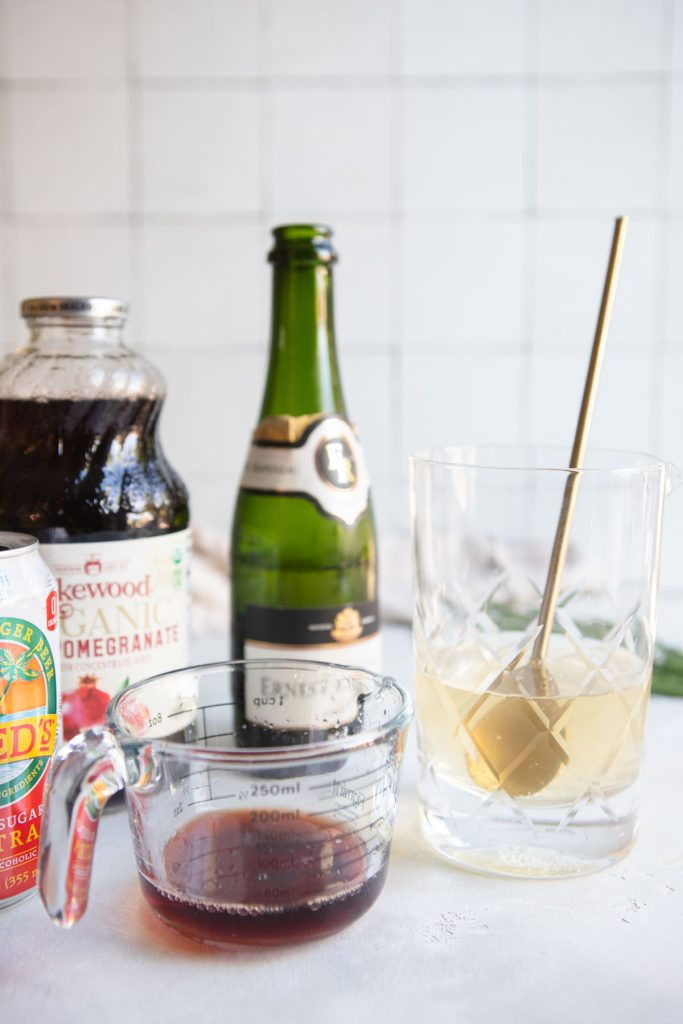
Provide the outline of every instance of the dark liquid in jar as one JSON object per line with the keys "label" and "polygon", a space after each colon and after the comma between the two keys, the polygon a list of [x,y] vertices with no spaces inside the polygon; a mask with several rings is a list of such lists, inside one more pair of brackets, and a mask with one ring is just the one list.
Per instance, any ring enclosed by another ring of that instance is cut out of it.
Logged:
{"label": "dark liquid in jar", "polygon": [[328,820],[280,810],[264,809],[256,810],[207,812],[187,822],[171,837],[164,850],[165,883],[162,888],[140,875],[143,892],[154,911],[166,922],[185,935],[205,942],[224,945],[277,945],[305,941],[336,932],[356,920],[374,903],[383,885],[387,860],[371,878],[367,878],[368,863],[364,839],[356,833]]}
{"label": "dark liquid in jar", "polygon": [[124,539],[151,536],[186,528],[188,521],[188,502],[186,489],[166,461],[156,435],[161,400],[148,398],[110,399],[45,400],[0,399],[0,483],[5,485],[0,500],[0,524],[3,529],[30,533],[44,543]]}

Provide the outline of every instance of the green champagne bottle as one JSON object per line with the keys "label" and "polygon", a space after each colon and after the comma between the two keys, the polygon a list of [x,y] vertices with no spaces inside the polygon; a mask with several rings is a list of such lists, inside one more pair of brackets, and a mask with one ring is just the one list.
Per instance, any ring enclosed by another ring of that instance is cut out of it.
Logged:
{"label": "green champagne bottle", "polygon": [[[274,243],[269,259],[274,269],[271,346],[265,392],[236,503],[231,548],[232,600],[232,657],[259,659],[283,657],[327,661],[380,670],[376,545],[367,471],[356,432],[348,419],[340,381],[334,336],[332,270],[336,258],[329,228],[321,225],[288,225],[273,229]],[[352,728],[362,697],[352,685],[334,693],[322,673],[318,684],[303,683],[298,687],[264,666],[244,672],[243,715],[254,741],[263,730],[278,729],[290,743],[331,728]]]}

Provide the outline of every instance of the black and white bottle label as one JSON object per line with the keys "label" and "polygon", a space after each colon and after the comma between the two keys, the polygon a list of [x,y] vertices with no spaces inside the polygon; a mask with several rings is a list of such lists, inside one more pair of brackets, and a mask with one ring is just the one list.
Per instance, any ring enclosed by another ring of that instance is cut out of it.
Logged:
{"label": "black and white bottle label", "polygon": [[[248,606],[244,618],[244,657],[252,661],[264,659],[294,658],[300,661],[334,662],[356,669],[378,672],[382,666],[377,603],[370,601],[340,607],[288,609]],[[245,715],[250,722],[285,729],[308,728],[331,728],[352,722],[358,714],[358,699],[363,691],[363,674],[351,671],[343,678],[336,672],[326,672],[324,666],[295,680],[291,671],[268,665],[251,664],[247,669],[245,681]]]}
{"label": "black and white bottle label", "polygon": [[[367,508],[369,495],[369,478],[360,443],[348,421],[336,415],[306,418],[309,422],[295,440],[276,438],[257,428],[241,481],[241,490],[278,495],[296,495],[312,501],[323,514],[352,526]],[[278,417],[281,422],[295,422],[294,418]]]}

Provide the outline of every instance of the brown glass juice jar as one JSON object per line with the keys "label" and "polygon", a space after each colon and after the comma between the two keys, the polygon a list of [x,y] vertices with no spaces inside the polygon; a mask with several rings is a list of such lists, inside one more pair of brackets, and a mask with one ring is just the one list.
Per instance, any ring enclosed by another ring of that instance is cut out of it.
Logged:
{"label": "brown glass juice jar", "polygon": [[101,721],[110,696],[135,681],[188,663],[188,610],[189,508],[186,488],[165,459],[156,431],[166,388],[158,370],[124,345],[123,328],[128,308],[117,299],[79,298],[26,299],[21,308],[29,329],[29,341],[0,363],[0,529],[27,532],[41,540],[41,552],[57,579],[60,603],[64,725],[65,738]]}

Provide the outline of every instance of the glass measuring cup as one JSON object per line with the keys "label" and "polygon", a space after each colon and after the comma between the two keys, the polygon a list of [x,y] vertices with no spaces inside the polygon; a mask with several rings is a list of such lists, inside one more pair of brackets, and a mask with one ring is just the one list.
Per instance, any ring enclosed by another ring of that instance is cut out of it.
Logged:
{"label": "glass measuring cup", "polygon": [[[43,822],[39,883],[42,901],[53,922],[69,928],[86,910],[98,818],[109,797],[124,789],[142,892],[156,914],[181,933],[211,944],[277,945],[331,934],[355,920],[371,906],[383,887],[392,835],[403,746],[413,712],[409,696],[393,679],[338,665],[277,659],[254,662],[228,662],[184,669],[154,677],[127,689],[110,704],[104,726],[88,730],[63,747],[56,758]],[[249,727],[243,719],[244,683],[254,683],[273,700],[286,693],[336,693],[337,703],[355,702],[357,714],[349,726],[319,719],[320,728],[309,733],[309,742],[286,746],[286,731],[272,727],[271,746],[250,747]]]}

